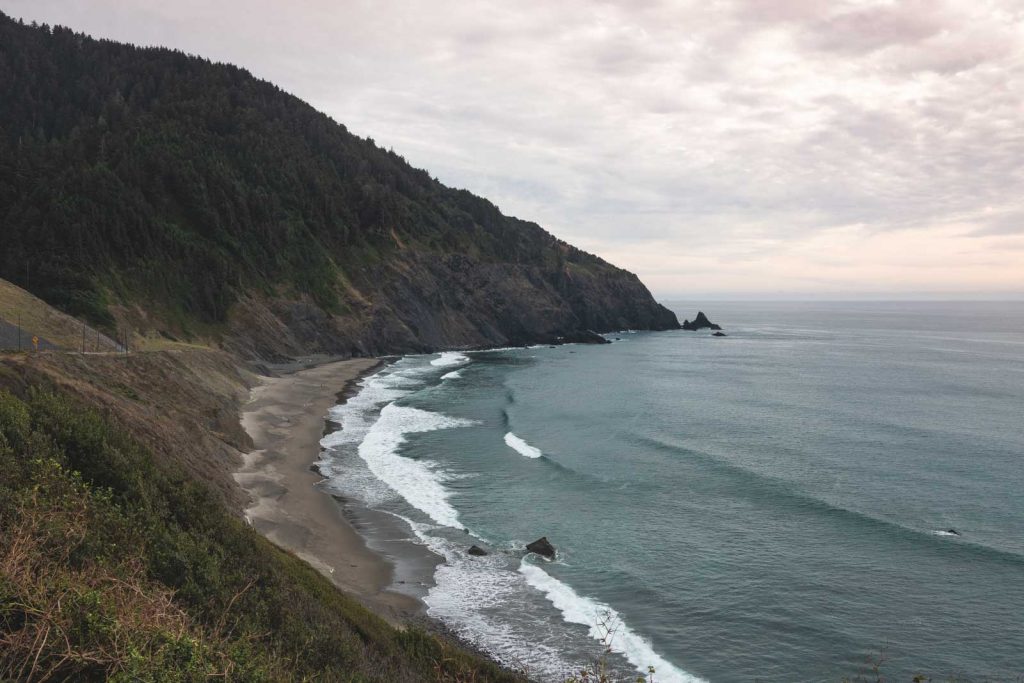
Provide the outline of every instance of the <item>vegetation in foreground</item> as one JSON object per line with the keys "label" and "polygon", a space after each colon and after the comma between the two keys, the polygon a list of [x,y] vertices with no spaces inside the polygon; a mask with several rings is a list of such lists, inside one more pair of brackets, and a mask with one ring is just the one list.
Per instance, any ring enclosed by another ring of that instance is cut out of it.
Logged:
{"label": "vegetation in foreground", "polygon": [[399,632],[336,589],[305,563],[275,547],[228,513],[214,495],[171,465],[156,461],[147,450],[96,413],[59,394],[36,389],[21,397],[0,390],[0,549],[0,680],[45,681],[205,681],[211,678],[239,681],[516,681],[520,678],[415,628]]}

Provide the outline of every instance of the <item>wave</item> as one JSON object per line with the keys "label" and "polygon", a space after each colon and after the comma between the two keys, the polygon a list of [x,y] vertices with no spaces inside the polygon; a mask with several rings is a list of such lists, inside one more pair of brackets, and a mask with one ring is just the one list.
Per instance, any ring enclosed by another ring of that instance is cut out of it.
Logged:
{"label": "wave", "polygon": [[330,490],[347,497],[353,495],[369,506],[377,506],[394,499],[398,494],[373,474],[364,463],[358,466],[350,458],[360,459],[356,449],[372,428],[382,407],[412,393],[423,387],[431,369],[420,362],[403,359],[359,381],[359,391],[342,404],[333,406],[328,413],[329,420],[339,425],[337,429],[325,435],[320,442],[322,449],[316,468],[327,480],[324,485]]}
{"label": "wave", "polygon": [[329,408],[328,419],[341,427],[325,435],[320,441],[321,447],[325,449],[337,448],[342,445],[359,443],[376,420],[376,412],[379,407],[404,397],[422,385],[422,381],[415,379],[416,368],[403,368],[368,376],[359,382],[359,390],[343,403]]}
{"label": "wave", "polygon": [[464,364],[469,362],[470,358],[459,352],[442,352],[439,357],[430,361],[430,365],[436,367],[447,367]]}
{"label": "wave", "polygon": [[418,522],[396,513],[388,513],[404,521],[423,545],[446,561],[436,567],[432,586],[423,600],[430,616],[438,619],[461,638],[487,652],[489,656],[510,668],[519,669],[528,663],[533,674],[545,680],[563,680],[579,668],[564,657],[564,641],[556,634],[549,634],[543,643],[538,637],[536,612],[528,607],[524,618],[516,619],[512,613],[526,598],[523,591],[533,591],[509,561],[507,552],[512,548],[497,547],[483,539],[485,544],[492,546],[492,553],[484,558],[466,554],[466,548],[477,536],[444,538],[444,529],[430,524]]}
{"label": "wave", "polygon": [[[345,403],[330,410],[330,419],[340,423],[340,428],[322,438],[324,463],[333,463],[341,491],[355,489],[359,498],[373,507],[400,498],[427,516],[420,522],[395,514],[406,521],[418,540],[446,560],[434,570],[433,585],[423,599],[431,615],[444,621],[452,630],[510,666],[522,666],[525,661],[544,680],[562,680],[579,667],[570,660],[582,655],[593,641],[582,631],[576,633],[556,611],[549,616],[553,629],[542,635],[537,633],[537,614],[549,611],[551,598],[538,591],[520,570],[521,542],[497,544],[480,539],[493,552],[487,557],[470,557],[465,550],[477,536],[461,533],[467,530],[449,499],[448,474],[431,462],[405,457],[399,453],[410,434],[471,426],[476,422],[397,404],[398,400],[434,383],[436,362],[420,358],[402,365],[403,361],[361,381],[360,391]],[[671,665],[643,646],[643,641],[630,632],[619,637],[648,664],[656,665],[660,681],[694,681],[698,679],[672,677]],[[505,442],[525,457],[538,458],[542,452],[507,430]],[[566,655],[566,638],[579,644],[572,650],[580,654]],[[453,369],[442,377],[450,379],[459,372]],[[452,366],[459,362],[453,355],[447,362]],[[508,609],[512,604],[526,609]]]}
{"label": "wave", "polygon": [[477,354],[498,353],[502,352],[527,350],[545,348],[550,345],[542,344],[534,344],[536,345],[519,346],[497,347],[478,349],[474,349],[472,353]]}
{"label": "wave", "polygon": [[504,435],[504,442],[511,448],[527,458],[539,458],[544,454],[541,450],[531,445],[510,431]]}
{"label": "wave", "polygon": [[462,376],[460,371],[456,370],[442,375],[441,380],[458,379]]}
{"label": "wave", "polygon": [[640,672],[646,674],[649,666],[655,667],[657,681],[664,683],[704,683],[704,680],[674,666],[658,654],[646,640],[627,626],[616,611],[606,604],[579,595],[570,586],[556,579],[539,567],[528,563],[524,558],[518,570],[525,576],[527,583],[543,593],[547,598],[562,614],[565,621],[588,627],[590,636],[602,642],[607,641],[609,631],[613,631],[610,642],[606,644],[611,651],[620,654]]}
{"label": "wave", "polygon": [[799,490],[792,482],[734,464],[709,452],[690,448],[654,437],[639,437],[638,442],[657,449],[698,460],[703,464],[728,476],[743,480],[755,490],[767,494],[765,498],[772,500],[773,504],[786,505],[801,512],[831,517],[842,522],[857,525],[863,529],[873,529],[881,533],[897,535],[921,542],[945,544],[946,552],[981,553],[991,559],[1011,563],[1018,566],[1024,565],[1024,556],[1016,552],[961,538],[961,542],[951,546],[938,538],[948,534],[906,525],[894,520],[875,516],[866,512],[841,506]]}
{"label": "wave", "polygon": [[448,476],[435,466],[429,463],[404,457],[398,454],[399,447],[405,442],[407,434],[470,426],[475,422],[410,407],[405,407],[390,403],[383,408],[378,419],[370,429],[358,447],[359,455],[367,464],[372,473],[411,504],[439,524],[459,529],[464,529],[458,518],[458,513],[447,501],[449,494],[443,485]]}

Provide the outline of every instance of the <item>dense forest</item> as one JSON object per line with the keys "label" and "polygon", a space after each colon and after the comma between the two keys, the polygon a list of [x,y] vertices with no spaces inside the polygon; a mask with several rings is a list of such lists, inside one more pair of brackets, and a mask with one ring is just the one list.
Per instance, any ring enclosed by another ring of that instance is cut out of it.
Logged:
{"label": "dense forest", "polygon": [[[264,356],[315,350],[354,354],[534,340],[584,330],[677,327],[675,316],[655,303],[636,277],[560,241],[534,224],[504,216],[491,202],[444,185],[271,84],[254,78],[246,70],[166,49],[142,48],[87,37],[62,27],[29,26],[0,14],[0,260],[0,275],[59,307],[108,329],[114,325],[112,311],[146,310],[145,325],[165,334],[222,337],[245,353]],[[261,338],[256,328],[276,328],[281,332]]]}

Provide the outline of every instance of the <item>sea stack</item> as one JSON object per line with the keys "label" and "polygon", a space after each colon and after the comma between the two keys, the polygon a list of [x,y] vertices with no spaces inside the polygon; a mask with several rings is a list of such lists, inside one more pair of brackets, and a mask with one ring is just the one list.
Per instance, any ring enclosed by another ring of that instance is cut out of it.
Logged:
{"label": "sea stack", "polygon": [[685,320],[682,325],[682,329],[690,331],[695,331],[703,329],[721,330],[720,326],[711,322],[703,312],[699,311],[697,315],[693,321]]}
{"label": "sea stack", "polygon": [[552,559],[555,557],[555,549],[545,536],[525,546],[527,551]]}

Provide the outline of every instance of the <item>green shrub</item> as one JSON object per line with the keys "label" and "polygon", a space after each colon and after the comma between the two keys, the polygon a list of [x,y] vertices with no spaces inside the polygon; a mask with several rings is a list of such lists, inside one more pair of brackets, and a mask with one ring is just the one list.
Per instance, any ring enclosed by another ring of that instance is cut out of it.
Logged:
{"label": "green shrub", "polygon": [[206,488],[166,462],[156,463],[149,452],[98,414],[56,394],[34,390],[22,399],[0,390],[0,537],[6,541],[0,548],[0,680],[151,681],[205,681],[214,676],[234,681],[515,681],[516,676],[417,629],[396,630],[344,594],[301,560],[276,548],[227,511]]}

